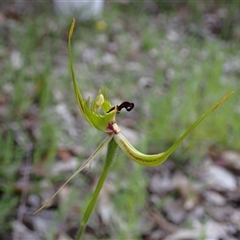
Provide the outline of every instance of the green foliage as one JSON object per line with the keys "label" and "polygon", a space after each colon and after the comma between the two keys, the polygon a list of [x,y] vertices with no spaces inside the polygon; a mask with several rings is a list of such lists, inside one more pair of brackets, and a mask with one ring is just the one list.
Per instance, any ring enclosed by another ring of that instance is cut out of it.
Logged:
{"label": "green foliage", "polygon": [[1,197],[0,206],[0,222],[5,224],[1,224],[0,231],[0,236],[10,229],[11,225],[11,222],[14,218],[14,214],[13,210],[17,205],[19,200],[17,195],[14,190],[14,185],[17,175],[18,167],[23,156],[23,150],[15,146],[14,140],[14,136],[13,132],[8,132],[1,136],[0,137],[0,144],[1,148],[0,155],[1,162],[0,175],[0,199]]}

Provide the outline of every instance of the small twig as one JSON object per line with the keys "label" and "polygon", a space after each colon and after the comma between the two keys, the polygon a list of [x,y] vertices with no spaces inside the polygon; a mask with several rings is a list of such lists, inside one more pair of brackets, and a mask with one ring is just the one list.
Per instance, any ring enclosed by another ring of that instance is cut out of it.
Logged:
{"label": "small twig", "polygon": [[177,231],[178,229],[177,227],[169,222],[159,213],[151,212],[150,215],[151,220],[152,220],[157,224],[164,230],[170,233],[173,233]]}

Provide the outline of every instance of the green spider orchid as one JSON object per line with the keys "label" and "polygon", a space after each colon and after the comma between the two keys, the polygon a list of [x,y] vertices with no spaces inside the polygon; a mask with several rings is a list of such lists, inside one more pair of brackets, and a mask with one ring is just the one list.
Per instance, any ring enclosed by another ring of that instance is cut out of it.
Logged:
{"label": "green spider orchid", "polygon": [[88,122],[97,129],[107,134],[107,136],[100,144],[95,151],[82,166],[77,169],[77,170],[62,186],[44,205],[35,212],[36,213],[43,209],[61,190],[65,185],[91,162],[98,153],[108,145],[108,150],[104,167],[98,183],[94,192],[92,199],[87,208],[83,216],[79,232],[76,239],[80,239],[82,235],[96,203],[101,189],[109,171],[112,162],[116,155],[118,145],[129,158],[138,163],[145,166],[155,166],[163,163],[173,152],[193,129],[204,119],[221,105],[233,92],[231,92],[224,96],[220,101],[201,116],[190,127],[167,151],[157,154],[150,155],[144,154],[135,149],[122,134],[119,127],[116,122],[116,115],[124,108],[128,111],[132,110],[135,104],[128,102],[124,102],[119,105],[114,106],[110,103],[106,88],[101,89],[95,99],[91,102],[89,98],[85,101],[77,85],[72,61],[71,40],[75,23],[75,19],[74,18],[69,32],[68,47],[70,63],[70,67],[74,89],[77,100],[81,113]]}

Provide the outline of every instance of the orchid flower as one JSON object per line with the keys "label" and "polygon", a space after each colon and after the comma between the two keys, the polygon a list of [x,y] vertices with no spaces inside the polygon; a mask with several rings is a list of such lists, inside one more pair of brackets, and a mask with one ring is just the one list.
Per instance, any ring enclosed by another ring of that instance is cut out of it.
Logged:
{"label": "orchid flower", "polygon": [[90,98],[84,99],[79,89],[77,84],[72,60],[71,41],[75,23],[75,19],[73,19],[69,32],[68,43],[68,50],[70,62],[70,67],[74,89],[78,104],[83,117],[87,120],[87,122],[98,130],[106,133],[106,137],[83,165],[77,169],[77,170],[60,188],[47,202],[34,213],[36,213],[43,209],[62,189],[66,184],[89,164],[99,152],[103,150],[108,144],[108,149],[105,164],[91,201],[88,206],[83,216],[79,231],[76,239],[80,239],[84,232],[86,226],[96,204],[100,192],[108,173],[112,163],[116,155],[118,147],[132,160],[142,165],[150,167],[159,165],[163,163],[189,134],[192,130],[210,114],[218,108],[233,92],[233,91],[227,94],[216,104],[196,120],[174,144],[167,150],[161,153],[151,155],[143,154],[133,147],[121,132],[121,130],[116,121],[117,114],[123,109],[130,111],[134,108],[134,103],[128,102],[126,101],[118,105],[112,105],[110,102],[107,89],[103,88],[101,89],[95,99],[91,101]]}

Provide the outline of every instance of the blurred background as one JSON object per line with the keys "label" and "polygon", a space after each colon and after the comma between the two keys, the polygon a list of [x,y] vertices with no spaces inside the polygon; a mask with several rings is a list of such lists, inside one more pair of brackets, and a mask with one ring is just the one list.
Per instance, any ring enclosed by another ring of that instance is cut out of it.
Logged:
{"label": "blurred background", "polygon": [[140,166],[130,160],[120,151],[104,186],[96,208],[87,228],[83,239],[240,239],[240,138],[239,109],[240,47],[240,1],[180,1],[130,1],[126,0],[110,1],[56,1],[0,1],[0,218],[0,239],[46,239],[69,240],[73,239],[79,227],[82,215],[89,201],[103,166],[104,153],[97,157],[93,163],[68,184],[50,204],[47,208],[36,215],[32,214],[45,200],[49,198],[95,149],[104,136],[85,122],[79,111],[72,87],[67,50],[68,31],[73,17],[77,20],[72,42],[73,54],[77,80],[85,97],[95,97],[102,86],[108,87],[113,104],[129,101],[135,103],[135,109],[129,113],[123,111],[118,116],[118,122],[124,134],[137,149],[150,154],[166,151],[196,119],[230,91],[236,91],[219,109],[211,115],[189,136],[172,156],[161,166],[150,168]]}

